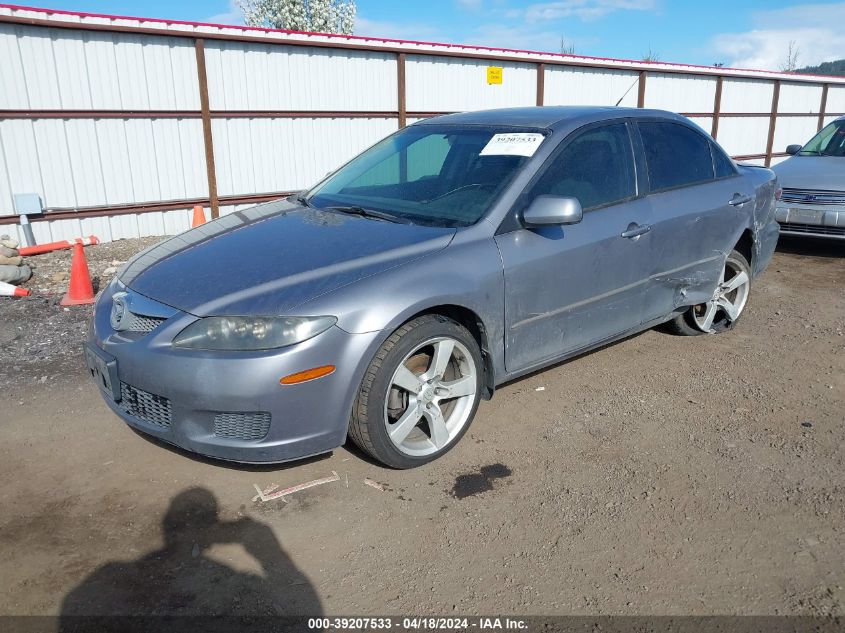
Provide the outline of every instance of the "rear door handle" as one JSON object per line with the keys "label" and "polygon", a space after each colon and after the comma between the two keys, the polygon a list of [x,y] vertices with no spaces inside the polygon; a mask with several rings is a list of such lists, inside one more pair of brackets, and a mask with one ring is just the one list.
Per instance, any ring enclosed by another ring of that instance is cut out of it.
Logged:
{"label": "rear door handle", "polygon": [[636,223],[632,222],[625,231],[621,233],[621,237],[630,239],[634,239],[650,231],[652,227],[646,224],[640,225]]}
{"label": "rear door handle", "polygon": [[728,203],[732,206],[740,206],[746,204],[752,200],[751,196],[742,194],[736,193],[733,197]]}

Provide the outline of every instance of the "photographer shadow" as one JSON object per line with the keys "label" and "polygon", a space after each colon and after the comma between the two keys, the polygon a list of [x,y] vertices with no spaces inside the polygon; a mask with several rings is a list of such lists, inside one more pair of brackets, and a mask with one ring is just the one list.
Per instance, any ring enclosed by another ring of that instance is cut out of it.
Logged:
{"label": "photographer shadow", "polygon": [[[197,487],[185,490],[173,498],[162,522],[164,547],[135,560],[109,562],[95,571],[65,597],[62,605],[59,630],[63,632],[112,628],[106,623],[128,630],[162,629],[162,620],[173,620],[172,616],[255,618],[279,621],[279,616],[318,616],[322,614],[320,600],[314,588],[282,549],[274,533],[268,525],[247,517],[231,521],[220,521],[216,497],[205,488]],[[207,556],[207,551],[213,544],[240,544],[260,565],[263,575],[236,570]],[[187,624],[191,617],[177,617],[182,624]]]}

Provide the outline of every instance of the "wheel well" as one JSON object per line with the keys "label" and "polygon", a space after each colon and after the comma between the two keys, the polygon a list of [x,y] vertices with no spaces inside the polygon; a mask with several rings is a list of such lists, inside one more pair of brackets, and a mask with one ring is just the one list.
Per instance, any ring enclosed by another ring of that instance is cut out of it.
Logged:
{"label": "wheel well", "polygon": [[495,388],[495,376],[486,328],[480,317],[474,311],[462,306],[450,304],[428,308],[410,317],[408,321],[427,314],[438,314],[449,318],[463,325],[472,335],[478,344],[482,354],[484,391],[482,395],[486,400],[491,398]]}
{"label": "wheel well", "polygon": [[754,241],[752,233],[749,229],[745,229],[745,230],[737,243],[734,247],[734,249],[741,253],[745,257],[749,264],[753,266],[753,251]]}

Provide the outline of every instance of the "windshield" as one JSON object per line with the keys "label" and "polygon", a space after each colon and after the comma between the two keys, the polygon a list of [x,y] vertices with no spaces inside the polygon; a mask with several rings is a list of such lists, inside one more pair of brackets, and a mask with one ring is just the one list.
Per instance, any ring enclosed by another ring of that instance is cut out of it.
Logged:
{"label": "windshield", "polygon": [[468,226],[479,220],[538,147],[544,138],[540,131],[503,127],[436,125],[429,124],[408,127],[382,141],[347,164],[306,195],[307,203],[319,208],[338,207],[387,213],[399,218],[416,223],[445,226]]}
{"label": "windshield", "polygon": [[809,155],[820,156],[834,156],[841,157],[845,156],[845,120],[833,122],[823,129],[800,150],[799,155],[805,156]]}

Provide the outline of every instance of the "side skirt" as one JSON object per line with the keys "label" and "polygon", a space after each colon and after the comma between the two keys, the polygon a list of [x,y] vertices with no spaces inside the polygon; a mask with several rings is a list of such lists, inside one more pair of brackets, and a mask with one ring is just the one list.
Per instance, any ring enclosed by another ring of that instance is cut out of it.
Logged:
{"label": "side skirt", "polygon": [[518,371],[509,373],[497,378],[496,383],[497,387],[522,377],[587,354],[591,352],[667,322],[686,310],[689,306],[685,306],[662,317],[656,318],[621,333],[559,356],[541,362]]}

